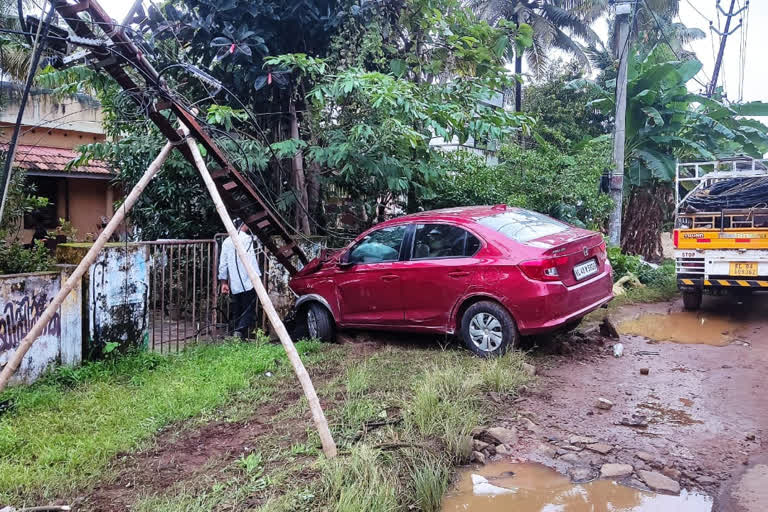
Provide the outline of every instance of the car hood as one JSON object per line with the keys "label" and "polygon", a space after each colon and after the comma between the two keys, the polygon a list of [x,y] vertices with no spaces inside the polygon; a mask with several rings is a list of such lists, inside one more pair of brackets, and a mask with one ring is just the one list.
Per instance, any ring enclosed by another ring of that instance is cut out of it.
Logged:
{"label": "car hood", "polygon": [[305,277],[318,271],[325,267],[331,266],[336,264],[344,250],[345,249],[322,249],[317,257],[311,260],[295,274],[294,278]]}

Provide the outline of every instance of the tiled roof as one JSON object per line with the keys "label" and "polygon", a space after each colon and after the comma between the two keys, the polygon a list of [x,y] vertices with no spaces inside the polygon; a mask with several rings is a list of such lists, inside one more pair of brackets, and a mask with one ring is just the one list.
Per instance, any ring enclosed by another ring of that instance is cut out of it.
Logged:
{"label": "tiled roof", "polygon": [[[80,156],[78,152],[71,149],[56,148],[45,146],[20,145],[17,148],[14,164],[17,167],[30,171],[55,172],[65,174],[70,172],[103,175],[110,175],[114,174],[105,161],[92,160],[86,165],[66,170],[67,163]],[[8,144],[0,145],[3,150],[7,152]]]}

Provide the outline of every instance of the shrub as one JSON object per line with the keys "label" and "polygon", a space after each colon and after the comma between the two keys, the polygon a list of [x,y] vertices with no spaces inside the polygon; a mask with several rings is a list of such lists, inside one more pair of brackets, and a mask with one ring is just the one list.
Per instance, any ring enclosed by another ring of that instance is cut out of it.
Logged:
{"label": "shrub", "polygon": [[37,241],[32,248],[27,249],[24,246],[17,242],[10,243],[6,242],[0,242],[0,273],[5,274],[11,274],[46,271],[54,269],[55,261],[50,254],[41,241]]}

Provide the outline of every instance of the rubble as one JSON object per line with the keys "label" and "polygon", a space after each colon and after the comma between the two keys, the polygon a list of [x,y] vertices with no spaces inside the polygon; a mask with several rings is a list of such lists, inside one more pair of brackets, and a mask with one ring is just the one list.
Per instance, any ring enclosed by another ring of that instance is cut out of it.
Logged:
{"label": "rubble", "polygon": [[605,317],[601,323],[599,327],[600,334],[605,337],[609,338],[618,339],[620,338],[618,331],[612,322],[609,317]]}
{"label": "rubble", "polygon": [[574,483],[584,483],[595,479],[596,475],[592,468],[585,466],[576,466],[578,467],[573,467],[568,471],[568,475]]}
{"label": "rubble", "polygon": [[523,363],[523,368],[525,372],[528,376],[532,377],[536,375],[536,368],[534,365],[527,363]]}
{"label": "rubble", "polygon": [[649,453],[644,451],[637,451],[635,455],[636,457],[645,462],[649,463],[653,461],[654,461],[654,457]]}
{"label": "rubble", "polygon": [[601,465],[600,474],[601,478],[620,478],[631,475],[633,472],[633,468],[630,464],[609,463]]}
{"label": "rubble", "polygon": [[485,464],[486,463],[486,459],[485,455],[481,452],[477,451],[473,451],[471,455],[470,460],[472,462],[476,462],[481,464]]}
{"label": "rubble", "polygon": [[643,470],[639,470],[637,473],[641,480],[651,489],[658,492],[665,492],[677,495],[680,493],[680,486],[678,482],[660,473]]}
{"label": "rubble", "polygon": [[577,444],[593,444],[598,442],[598,440],[594,438],[583,436],[574,435],[568,438],[568,443],[576,445]]}
{"label": "rubble", "polygon": [[595,407],[605,410],[610,410],[613,406],[614,405],[611,401],[604,398],[598,398],[597,403],[596,401]]}
{"label": "rubble", "polygon": [[518,437],[516,429],[512,428],[498,427],[487,428],[481,435],[480,438],[486,441],[491,442],[496,445],[502,444],[515,445],[518,441]]}
{"label": "rubble", "polygon": [[600,454],[605,455],[609,453],[613,450],[613,446],[603,443],[597,443],[591,444],[585,447],[590,450]]}

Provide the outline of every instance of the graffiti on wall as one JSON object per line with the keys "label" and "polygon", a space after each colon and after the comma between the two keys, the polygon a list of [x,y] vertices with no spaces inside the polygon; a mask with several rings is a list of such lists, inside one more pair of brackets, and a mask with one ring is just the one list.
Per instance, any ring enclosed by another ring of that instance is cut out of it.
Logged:
{"label": "graffiti on wall", "polygon": [[[47,294],[43,292],[32,296],[27,295],[16,301],[6,302],[0,320],[0,352],[17,348],[22,340],[42,315],[50,300]],[[44,329],[40,336],[54,336],[58,338],[61,334],[60,314],[56,312]]]}

